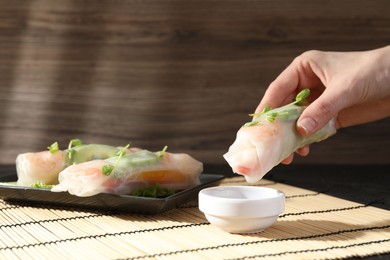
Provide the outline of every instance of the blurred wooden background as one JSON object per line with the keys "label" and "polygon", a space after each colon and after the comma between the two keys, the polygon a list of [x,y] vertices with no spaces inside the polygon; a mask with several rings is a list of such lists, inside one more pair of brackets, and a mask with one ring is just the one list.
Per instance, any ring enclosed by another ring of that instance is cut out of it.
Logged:
{"label": "blurred wooden background", "polygon": [[[124,145],[131,141],[133,145],[157,151],[167,144],[171,152],[187,152],[207,164],[225,164],[222,155],[233,141],[238,128],[250,119],[247,114],[253,112],[268,85],[296,56],[309,49],[344,51],[363,50],[381,47],[390,44],[390,0],[334,0],[322,1],[300,0],[226,0],[222,1],[204,0],[52,0],[10,1],[0,0],[0,163],[13,163],[18,153],[42,150],[56,140],[64,147],[69,140],[76,137],[88,142]],[[390,120],[386,119],[377,123],[345,129],[327,141],[312,146],[310,157],[297,159],[295,163],[310,164],[389,164]]]}

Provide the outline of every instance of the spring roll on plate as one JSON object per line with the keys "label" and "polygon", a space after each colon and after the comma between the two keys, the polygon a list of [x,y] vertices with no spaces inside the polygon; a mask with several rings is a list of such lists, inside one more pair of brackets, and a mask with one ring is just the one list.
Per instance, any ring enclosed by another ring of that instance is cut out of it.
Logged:
{"label": "spring roll on plate", "polygon": [[72,139],[69,144],[68,149],[64,150],[60,150],[57,141],[47,148],[50,149],[45,151],[24,153],[17,156],[16,161],[17,176],[18,176],[17,184],[23,186],[33,186],[37,184],[48,185],[58,184],[58,176],[60,172],[68,166],[96,159],[106,159],[114,156],[122,148],[100,144],[82,144],[79,139]]}
{"label": "spring roll on plate", "polygon": [[104,160],[94,160],[87,162],[69,166],[59,174],[59,184],[53,187],[51,191],[58,192],[63,192],[68,191],[70,194],[82,197],[91,196],[101,193],[124,194],[128,194],[133,195],[134,192],[146,189],[155,185],[162,188],[176,191],[190,188],[200,184],[199,176],[203,169],[203,164],[186,154],[179,154],[169,153],[164,150],[155,153],[147,150],[140,150],[130,154],[121,153],[117,156]]}
{"label": "spring roll on plate", "polygon": [[227,152],[224,157],[235,173],[245,176],[247,182],[252,183],[261,179],[266,173],[299,148],[312,143],[321,141],[336,133],[333,119],[329,122],[321,129],[310,136],[306,137],[301,136],[296,130],[296,122],[299,117],[305,108],[306,100],[310,93],[309,89],[305,89],[298,94],[295,101],[282,107],[274,109],[267,107],[259,114],[254,114],[253,122],[249,122],[242,126],[237,133],[236,139]]}

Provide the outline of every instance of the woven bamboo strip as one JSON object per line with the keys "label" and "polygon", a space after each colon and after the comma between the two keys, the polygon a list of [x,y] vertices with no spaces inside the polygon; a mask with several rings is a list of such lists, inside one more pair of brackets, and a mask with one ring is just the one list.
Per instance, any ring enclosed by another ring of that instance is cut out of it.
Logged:
{"label": "woven bamboo strip", "polygon": [[4,251],[0,252],[0,259],[9,259],[13,260],[14,259],[18,259],[18,257],[10,250],[2,250]]}
{"label": "woven bamboo strip", "polygon": [[[275,259],[330,258],[388,252],[390,241],[389,212],[381,209],[282,184],[263,180],[256,186],[265,186],[279,189],[286,194],[286,211],[280,217],[274,226],[261,233],[246,235],[228,233],[208,224],[202,212],[197,209],[197,201],[190,202],[185,206],[153,216],[147,216],[127,214],[103,214],[79,210],[69,210],[31,207],[26,205],[17,206],[0,201],[0,256],[9,259],[15,258],[34,259],[43,255],[49,258],[64,259],[90,258],[97,259],[109,259],[139,257],[162,259],[184,259],[201,258],[205,259],[236,258],[241,259],[246,256],[271,257]],[[247,185],[242,177],[225,180],[221,185]]]}

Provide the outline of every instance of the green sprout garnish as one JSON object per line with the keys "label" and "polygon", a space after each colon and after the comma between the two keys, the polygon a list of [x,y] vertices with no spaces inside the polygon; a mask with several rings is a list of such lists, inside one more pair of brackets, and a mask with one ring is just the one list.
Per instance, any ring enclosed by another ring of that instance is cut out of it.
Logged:
{"label": "green sprout garnish", "polygon": [[45,184],[41,182],[36,182],[32,184],[31,187],[35,188],[39,188],[50,189],[55,185],[51,185]]}
{"label": "green sprout garnish", "polygon": [[266,116],[267,120],[272,123],[273,123],[278,115],[278,113],[276,112],[272,112],[274,113],[271,113],[267,115]]}
{"label": "green sprout garnish", "polygon": [[115,163],[113,164],[104,165],[102,168],[102,173],[107,176],[109,176],[113,171],[118,164],[119,162],[126,153],[126,151],[130,146],[130,144],[128,144],[116,153],[117,158],[118,157]]}
{"label": "green sprout garnish", "polygon": [[115,153],[116,156],[122,156],[122,157],[126,154],[126,150],[130,147],[131,143],[130,143]]}
{"label": "green sprout garnish", "polygon": [[82,145],[82,141],[79,139],[74,139],[70,140],[70,141],[68,145],[68,149],[72,149],[70,148],[78,146]]}
{"label": "green sprout garnish", "polygon": [[71,148],[75,147],[80,146],[82,145],[82,141],[79,139],[73,139],[69,142],[68,147],[68,158],[71,159],[74,155],[76,151]]}
{"label": "green sprout garnish", "polygon": [[[272,112],[272,109],[267,104],[260,113],[250,114],[249,115],[249,116],[258,117],[266,113],[265,117],[269,122],[273,123],[277,117],[279,117],[283,116],[288,117],[289,111],[277,112],[276,111]],[[304,89],[298,93],[295,99],[296,100],[291,103],[286,105],[282,108],[286,108],[293,105],[303,106],[308,104],[308,103],[307,99],[310,94],[310,90],[308,89]],[[244,126],[252,126],[257,125],[263,120],[261,117],[261,119],[246,123]]]}
{"label": "green sprout garnish", "polygon": [[306,105],[308,103],[307,98],[308,98],[310,94],[310,90],[309,89],[305,89],[301,91],[297,94],[297,95],[294,102],[293,103],[293,104],[300,105]]}
{"label": "green sprout garnish", "polygon": [[47,148],[49,149],[50,153],[54,154],[55,153],[59,151],[59,147],[58,142],[55,142],[48,147]]}
{"label": "green sprout garnish", "polygon": [[168,148],[168,146],[164,146],[163,150],[162,150],[158,152],[157,151],[157,156],[159,159],[163,157],[164,154]]}
{"label": "green sprout garnish", "polygon": [[260,113],[249,114],[249,116],[256,117],[257,117],[270,111],[271,110],[273,109],[268,105],[266,105]]}
{"label": "green sprout garnish", "polygon": [[109,165],[104,165],[102,168],[102,172],[104,175],[109,176],[112,172],[114,170],[115,166],[111,164],[107,164]]}
{"label": "green sprout garnish", "polygon": [[[266,105],[260,113],[249,114],[249,116],[256,117],[258,117],[272,110],[272,108],[268,105]],[[267,118],[269,122],[274,122],[278,114],[276,113],[274,113],[270,116],[267,115],[266,119]],[[261,121],[255,121],[249,122],[244,125],[245,126],[252,126],[256,125]]]}
{"label": "green sprout garnish", "polygon": [[132,191],[130,195],[135,196],[145,197],[158,198],[164,198],[172,195],[175,194],[175,190],[162,187],[158,184],[154,184],[154,185],[143,188],[137,189],[133,191]]}

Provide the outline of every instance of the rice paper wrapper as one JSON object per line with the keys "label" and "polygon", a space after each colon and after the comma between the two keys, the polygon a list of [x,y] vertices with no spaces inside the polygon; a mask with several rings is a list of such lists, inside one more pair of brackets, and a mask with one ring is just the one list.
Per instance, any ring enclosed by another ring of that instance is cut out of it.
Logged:
{"label": "rice paper wrapper", "polygon": [[69,166],[59,174],[59,184],[52,188],[52,192],[69,192],[70,194],[82,197],[92,196],[101,193],[108,193],[121,195],[130,193],[135,190],[157,184],[161,187],[176,190],[182,190],[190,188],[200,184],[199,176],[203,170],[203,164],[190,156],[186,154],[176,154],[166,152],[160,160],[154,153],[145,150],[126,155],[121,159],[116,167],[111,174],[107,175],[102,172],[103,167],[114,163],[118,159],[114,157],[104,160],[95,160]]}
{"label": "rice paper wrapper", "polygon": [[267,120],[266,115],[258,124],[251,126],[242,126],[237,133],[236,140],[230,147],[227,153],[222,155],[229,164],[235,173],[245,176],[247,182],[251,183],[261,180],[263,176],[284,159],[299,148],[312,143],[321,141],[336,133],[336,129],[334,125],[335,119],[333,119],[324,127],[315,133],[308,137],[304,137],[299,134],[296,129],[296,122],[305,107],[297,106],[292,106],[288,112],[288,116],[282,116],[278,117],[273,121]]}

